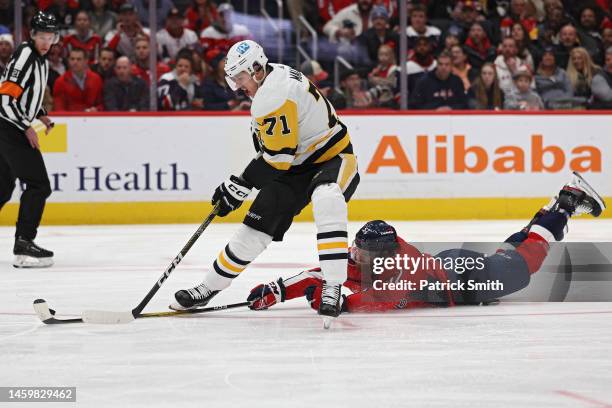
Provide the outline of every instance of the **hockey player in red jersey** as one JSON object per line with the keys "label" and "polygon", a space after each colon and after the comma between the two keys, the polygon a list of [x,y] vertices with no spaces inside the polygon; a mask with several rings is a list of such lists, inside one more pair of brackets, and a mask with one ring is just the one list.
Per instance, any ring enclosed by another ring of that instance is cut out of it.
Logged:
{"label": "hockey player in red jersey", "polygon": [[[529,284],[530,276],[539,270],[547,255],[551,240],[561,241],[567,229],[566,224],[571,216],[589,213],[597,218],[605,208],[605,202],[579,174],[575,173],[573,178],[548,205],[539,210],[527,226],[507,239],[504,246],[491,256],[464,249],[453,249],[442,251],[434,256],[423,253],[397,235],[395,229],[384,221],[379,220],[367,222],[358,232],[351,248],[346,281],[343,286],[348,295],[342,295],[342,312],[377,312],[396,309],[409,309],[434,306],[451,306],[459,304],[476,304],[490,301],[525,288]],[[251,290],[247,300],[252,302],[251,309],[260,310],[266,309],[277,303],[305,296],[313,308],[317,308],[320,302],[322,277],[320,268],[314,268],[290,277],[259,285]],[[418,268],[398,268],[393,266],[380,271],[375,268],[377,259],[401,260],[408,258],[421,261]],[[474,268],[467,270],[453,269],[432,260],[436,259],[453,260],[461,259],[475,259]],[[467,282],[480,283],[480,289],[471,289]],[[486,287],[487,282],[499,282]]]}

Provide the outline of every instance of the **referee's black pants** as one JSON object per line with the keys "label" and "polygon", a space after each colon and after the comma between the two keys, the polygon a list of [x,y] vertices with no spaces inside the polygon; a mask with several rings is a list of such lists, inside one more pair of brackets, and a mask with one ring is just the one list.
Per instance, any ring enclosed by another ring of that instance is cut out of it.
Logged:
{"label": "referee's black pants", "polygon": [[51,187],[47,172],[41,152],[31,147],[26,137],[25,133],[4,120],[0,119],[0,209],[9,201],[15,187],[15,182],[17,178],[26,186],[21,196],[18,219],[16,226],[16,237],[20,236],[29,239],[34,239],[41,220],[46,200],[51,195]]}

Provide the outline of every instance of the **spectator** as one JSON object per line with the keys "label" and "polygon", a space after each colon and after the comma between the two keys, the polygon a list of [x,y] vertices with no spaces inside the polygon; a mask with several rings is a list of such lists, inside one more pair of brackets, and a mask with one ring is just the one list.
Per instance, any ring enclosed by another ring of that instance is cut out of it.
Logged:
{"label": "spectator", "polygon": [[218,9],[219,15],[219,20],[215,22],[201,32],[200,39],[205,51],[218,49],[220,51],[227,52],[232,45],[238,42],[252,37],[250,32],[246,26],[239,24],[234,24],[233,19],[234,8],[230,3],[225,3],[220,5]]}
{"label": "spectator", "polygon": [[[559,35],[559,43],[556,48],[556,57],[558,65],[563,68],[567,68],[571,51],[575,48],[581,46],[581,43],[579,39],[577,30],[573,25],[568,24],[561,29]],[[597,58],[599,52],[593,44],[589,47],[585,47],[588,51],[592,58]]]}
{"label": "spectator", "polygon": [[59,43],[52,45],[47,54],[47,60],[49,61],[50,75],[53,70],[57,75],[58,77],[64,74],[66,70],[66,67],[63,58],[64,53],[63,50],[63,46]]}
{"label": "spectator", "polygon": [[511,110],[542,110],[544,107],[542,100],[538,94],[531,89],[532,76],[527,67],[521,67],[514,75],[513,77],[515,84],[512,91],[506,96],[504,107]]}
{"label": "spectator", "polygon": [[612,47],[612,21],[611,21],[605,25],[604,24],[604,28],[602,30],[602,49],[606,50],[610,47]]}
{"label": "spectator", "polygon": [[378,54],[378,63],[374,69],[369,74],[368,76],[369,86],[387,86],[392,89],[396,88],[397,76],[400,70],[396,62],[394,51],[389,45],[384,44],[379,47]]}
{"label": "spectator", "polygon": [[535,68],[533,54],[531,51],[531,40],[529,35],[527,31],[523,25],[519,23],[514,23],[512,26],[510,36],[515,39],[517,46],[518,52],[518,56],[533,73]]}
{"label": "spectator", "polygon": [[9,28],[10,31],[14,31],[14,2],[9,0],[2,0],[0,3],[0,25],[3,25]]}
{"label": "spectator", "polygon": [[[156,9],[155,13],[157,21],[157,27],[162,27],[165,19],[169,12],[175,6],[171,0],[156,0]],[[149,25],[149,0],[128,0],[132,3],[136,10],[141,24],[147,26]]]}
{"label": "spectator", "polygon": [[326,82],[329,76],[328,72],[324,71],[318,61],[314,60],[309,60],[301,64],[300,71],[306,76],[308,80],[314,84],[322,95],[327,97],[330,90],[330,86]]}
{"label": "spectator", "polygon": [[204,81],[202,90],[204,102],[204,109],[208,110],[225,111],[230,110],[235,111],[246,110],[250,109],[250,102],[238,97],[229,87],[225,78],[226,75],[224,70],[225,64],[225,53],[220,53],[211,59],[212,74]]}
{"label": "spectator", "polygon": [[411,9],[409,16],[409,25],[406,30],[406,33],[408,37],[408,49],[414,48],[415,46],[416,39],[420,37],[427,37],[432,43],[434,49],[438,47],[439,40],[441,35],[441,30],[434,26],[427,25],[427,15],[425,6],[418,4]]}
{"label": "spectator", "polygon": [[197,33],[201,32],[219,18],[216,5],[210,0],[192,0],[191,4],[187,9],[185,13],[185,17],[187,20],[187,28]]}
{"label": "spectator", "polygon": [[468,93],[468,104],[470,109],[489,110],[501,110],[504,105],[504,94],[500,87],[495,68],[492,63],[485,63],[481,69],[479,77],[474,82]]}
{"label": "spectator", "polygon": [[45,11],[52,14],[56,17],[60,30],[60,35],[63,36],[67,35],[70,28],[74,24],[75,15],[78,10],[78,1],[58,0],[53,0],[52,4]]}
{"label": "spectator", "polygon": [[[546,46],[559,44],[559,32],[561,28],[569,22],[569,20],[564,11],[563,5],[560,0],[552,0],[545,4],[546,16],[545,21],[538,26],[538,42],[542,45]],[[558,65],[559,61],[557,61]]]}
{"label": "spectator", "polygon": [[143,28],[139,21],[134,6],[129,3],[123,3],[119,9],[119,22],[116,29],[109,32],[105,38],[107,46],[116,51],[119,55],[127,56],[130,60],[134,60],[135,56],[135,52],[134,48],[136,39],[141,36],[149,36],[149,29]]}
{"label": "spectator", "polygon": [[179,50],[186,47],[191,47],[198,43],[198,37],[194,31],[183,27],[183,18],[178,9],[172,8],[168,14],[165,27],[157,32],[158,55],[161,56],[162,60],[167,63],[174,60]]}
{"label": "spectator", "polygon": [[[132,65],[132,74],[136,77],[143,79],[148,86],[151,82],[150,65],[150,45],[148,37],[141,37],[135,41],[135,61]],[[170,72],[171,68],[166,64],[158,60],[156,71],[158,79],[164,74]]]}
{"label": "spectator", "polygon": [[527,68],[523,61],[518,56],[518,49],[516,45],[516,41],[511,37],[506,37],[502,43],[501,55],[498,56],[495,61],[495,65],[500,86],[507,96],[514,87],[513,76],[520,68]]}
{"label": "spectator", "polygon": [[394,51],[390,46],[384,44],[380,46],[378,53],[378,65],[369,73],[368,77],[369,93],[375,101],[377,107],[397,108],[399,97],[398,79],[400,71],[396,63]]}
{"label": "spectator", "polygon": [[567,71],[568,76],[572,85],[574,96],[584,97],[589,101],[591,97],[591,91],[592,79],[600,70],[598,66],[593,63],[589,54],[583,47],[578,47],[571,50]]}
{"label": "spectator", "polygon": [[387,44],[396,47],[399,43],[398,35],[389,26],[389,14],[386,8],[382,6],[375,6],[372,10],[371,16],[372,20],[372,26],[366,30],[360,35],[357,38],[358,43],[367,50],[368,57],[372,65],[376,63],[379,47],[383,44]]}
{"label": "spectator", "polygon": [[457,35],[452,33],[446,32],[444,39],[444,47],[442,51],[442,52],[446,52],[450,53],[452,46],[461,44],[461,42],[458,36]]}
{"label": "spectator", "polygon": [[104,82],[113,77],[114,76],[115,56],[115,51],[109,48],[101,48],[100,55],[97,63],[92,66],[92,70],[100,76]]}
{"label": "spectator", "polygon": [[91,29],[91,21],[89,15],[86,11],[82,10],[76,14],[75,23],[75,31],[64,37],[64,43],[65,53],[70,54],[71,49],[78,48],[85,50],[89,63],[92,64],[97,60],[101,46],[102,48],[102,38]]}
{"label": "spectator", "polygon": [[539,64],[535,78],[536,90],[541,97],[545,105],[550,108],[551,102],[570,99],[573,96],[572,85],[565,71],[556,65],[555,53],[550,46],[544,50],[540,64]]}
{"label": "spectator", "polygon": [[331,20],[338,12],[354,3],[354,0],[318,0],[317,3],[319,13],[319,17],[322,24],[324,24]]}
{"label": "spectator", "polygon": [[[479,70],[487,62],[493,62],[496,57],[496,52],[490,41],[484,28],[481,23],[475,21],[470,28],[467,39],[466,38],[464,51],[466,52],[470,64],[474,69]],[[447,49],[451,53],[452,46]]]}
{"label": "spectator", "polygon": [[467,100],[462,80],[452,73],[452,60],[450,55],[446,53],[441,53],[437,59],[437,65],[434,71],[426,73],[417,83],[411,99],[411,106],[415,109],[429,109],[442,110],[465,109],[467,106]]}
{"label": "spectator", "polygon": [[131,71],[131,63],[128,57],[122,56],[117,59],[115,66],[115,76],[104,83],[104,106],[106,111],[145,111],[149,109],[149,93],[146,84],[142,79],[132,76]]}
{"label": "spectator", "polygon": [[[191,54],[193,62],[193,73],[198,79],[198,81],[203,82],[206,76],[206,74],[209,70],[209,66],[207,64],[204,60],[202,55],[198,49],[193,49]],[[215,52],[208,54],[211,57],[207,60],[209,61],[214,58]]]}
{"label": "spectator", "polygon": [[371,96],[363,88],[363,82],[360,76],[353,70],[347,70],[342,75],[340,83],[340,93],[338,90],[334,90],[328,97],[329,101],[336,109],[366,108],[374,106],[374,101]]}
{"label": "spectator", "polygon": [[449,32],[456,35],[461,39],[465,39],[468,32],[473,23],[479,21],[483,24],[485,24],[484,16],[480,13],[483,11],[482,6],[479,2],[470,0],[465,1],[457,1],[454,10],[450,13],[453,20],[448,29]]}
{"label": "spectator", "polygon": [[601,18],[599,17],[597,12],[595,8],[588,5],[582,8],[580,13],[579,30],[579,35],[582,37],[588,37],[592,42],[596,44],[599,49],[602,45],[602,37],[599,31],[600,23]]}
{"label": "spectator", "polygon": [[55,110],[62,111],[86,111],[84,112],[103,110],[102,79],[96,73],[88,69],[87,60],[87,54],[85,50],[81,48],[73,48],[69,54],[69,70],[56,80],[53,88],[54,106]]}
{"label": "spectator", "polygon": [[117,22],[117,15],[108,9],[108,0],[91,0],[92,8],[90,15],[92,29],[102,38],[105,38],[108,33],[114,28]]}
{"label": "spectator", "polygon": [[182,51],[178,54],[174,70],[161,76],[158,86],[158,110],[183,110],[202,109],[204,106],[203,101],[202,90],[199,82],[193,73],[193,61],[191,55],[191,51],[185,49],[186,53]]}
{"label": "spectator", "polygon": [[503,37],[510,36],[513,30],[513,26],[518,23],[523,27],[528,34],[528,38],[536,39],[538,34],[537,27],[537,21],[535,17],[535,8],[530,4],[528,0],[512,0],[510,6],[510,15],[502,20],[500,24],[501,33]]}
{"label": "spectator", "polygon": [[475,80],[478,75],[478,71],[472,68],[468,61],[467,56],[462,46],[457,45],[451,48],[452,68],[452,73],[461,79],[464,85],[465,92],[467,93],[470,88],[472,81]]}
{"label": "spectator", "polygon": [[357,2],[340,10],[333,18],[324,25],[323,31],[328,37],[331,42],[337,42],[339,41],[350,42],[371,26],[371,14],[373,7],[373,0],[357,0]]}
{"label": "spectator", "polygon": [[411,92],[415,85],[424,74],[433,70],[436,68],[437,62],[433,54],[432,45],[426,37],[420,37],[416,42],[414,52],[406,64],[406,69],[408,77],[408,88]]}
{"label": "spectator", "polygon": [[606,50],[605,57],[605,67],[593,77],[591,86],[593,98],[593,102],[592,107],[596,109],[612,109],[612,47],[610,47]]}
{"label": "spectator", "polygon": [[10,33],[0,34],[0,76],[2,72],[3,73],[6,66],[10,60],[14,50],[14,42],[13,37]]}

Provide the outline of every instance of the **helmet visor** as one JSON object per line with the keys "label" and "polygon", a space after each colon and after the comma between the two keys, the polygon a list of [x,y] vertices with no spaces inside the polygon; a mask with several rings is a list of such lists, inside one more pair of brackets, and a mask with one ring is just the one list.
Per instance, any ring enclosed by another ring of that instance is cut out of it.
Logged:
{"label": "helmet visor", "polygon": [[32,30],[31,36],[36,42],[43,43],[51,45],[56,44],[59,42],[60,37],[59,33],[55,32],[49,32],[37,30]]}
{"label": "helmet visor", "polygon": [[245,71],[243,71],[234,76],[225,76],[226,81],[232,90],[235,91],[243,87],[248,81],[252,79],[250,75]]}

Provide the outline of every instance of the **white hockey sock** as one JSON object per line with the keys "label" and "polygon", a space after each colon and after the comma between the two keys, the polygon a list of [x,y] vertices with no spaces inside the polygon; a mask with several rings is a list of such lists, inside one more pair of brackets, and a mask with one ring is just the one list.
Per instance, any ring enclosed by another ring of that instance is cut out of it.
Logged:
{"label": "white hockey sock", "polygon": [[241,224],[238,230],[227,245],[219,254],[213,265],[213,270],[209,271],[205,276],[203,282],[210,290],[222,290],[230,286],[232,280],[238,276],[256,257],[264,251],[272,240],[272,237],[266,233],[260,232],[248,226]]}
{"label": "white hockey sock", "polygon": [[313,211],[315,223],[317,227],[317,245],[320,264],[324,278],[329,284],[342,284],[346,280],[348,256],[348,241],[347,226],[348,222],[347,207],[344,197],[340,188],[336,182],[317,186],[312,194]]}

